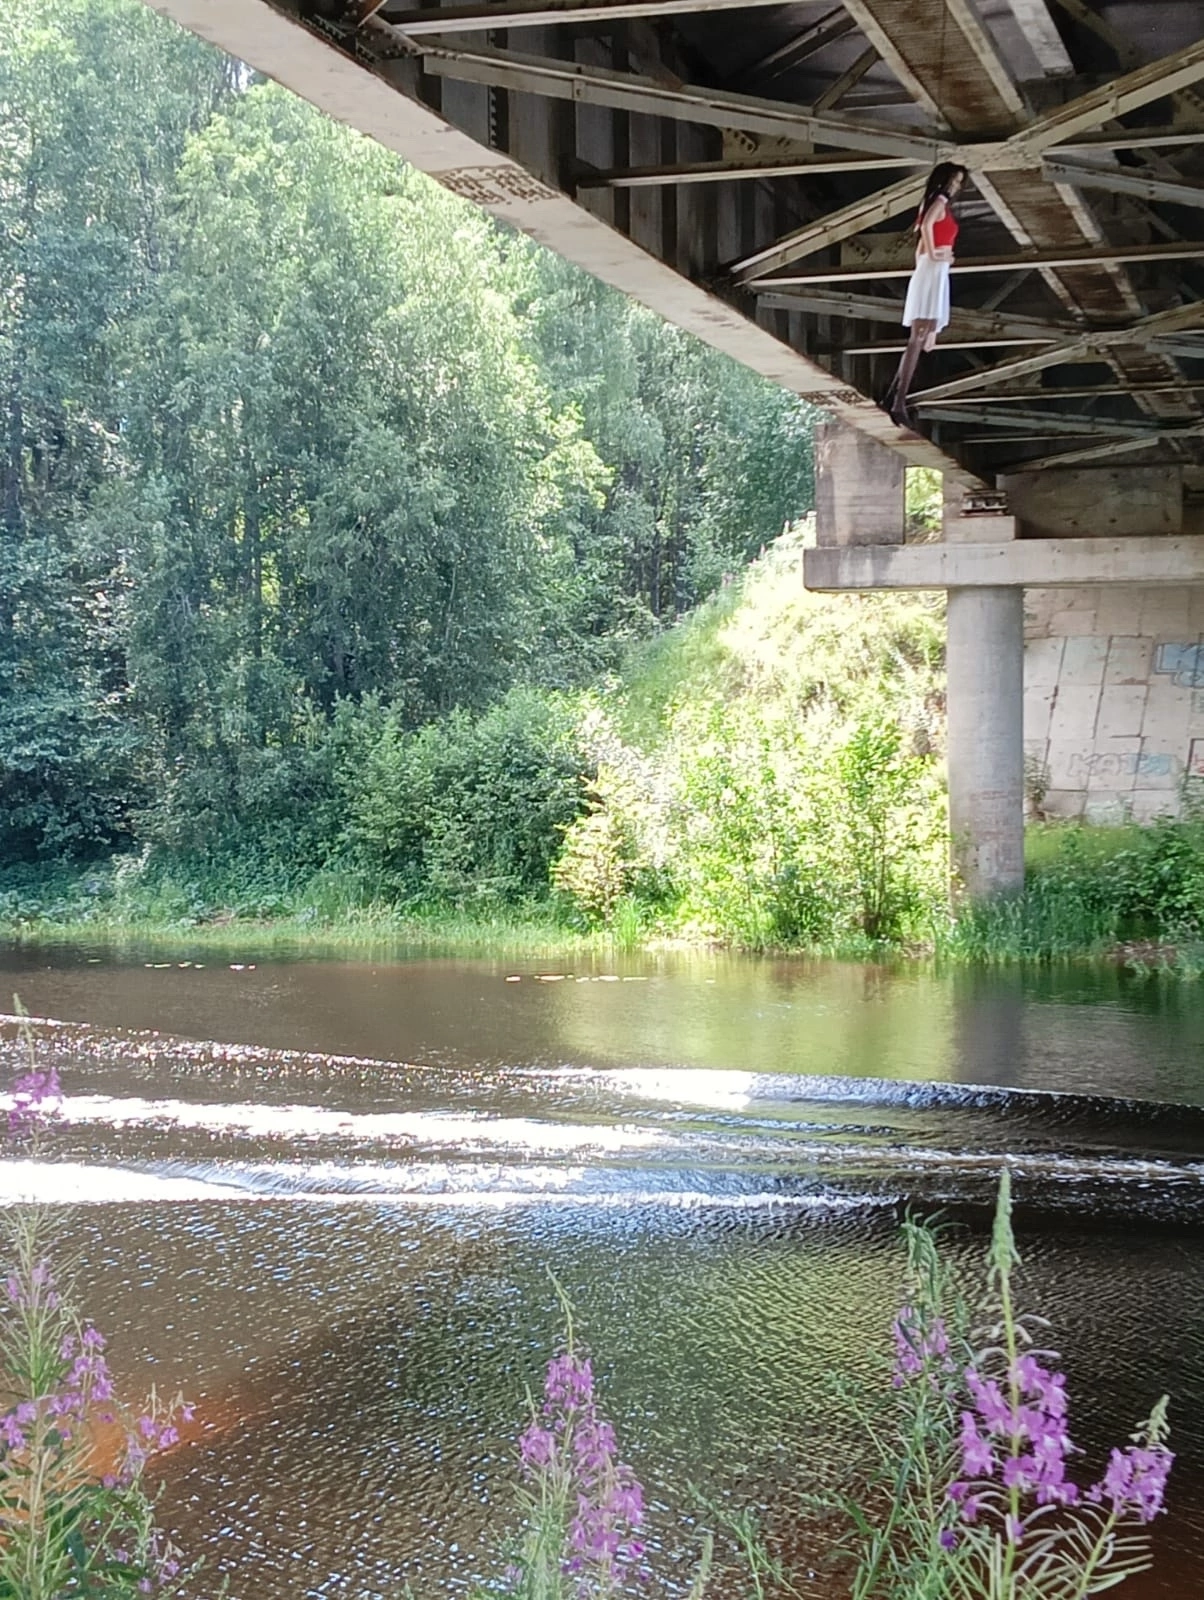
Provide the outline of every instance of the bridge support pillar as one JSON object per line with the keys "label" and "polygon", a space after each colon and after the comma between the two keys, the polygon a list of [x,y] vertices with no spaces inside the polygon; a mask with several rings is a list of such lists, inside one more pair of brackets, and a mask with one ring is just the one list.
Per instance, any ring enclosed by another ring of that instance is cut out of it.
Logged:
{"label": "bridge support pillar", "polygon": [[947,719],[951,865],[960,891],[973,900],[1020,889],[1024,881],[1024,790],[1023,705],[1024,619],[1023,589],[1012,587],[952,588],[947,595]]}
{"label": "bridge support pillar", "polygon": [[[1022,889],[1024,881],[1024,589],[1015,584],[1004,586],[951,587],[947,592],[947,718],[951,867],[956,892],[974,901]],[[947,489],[943,532],[947,543],[1001,543],[1015,538],[1015,520],[1005,512],[1002,497],[980,509]]]}

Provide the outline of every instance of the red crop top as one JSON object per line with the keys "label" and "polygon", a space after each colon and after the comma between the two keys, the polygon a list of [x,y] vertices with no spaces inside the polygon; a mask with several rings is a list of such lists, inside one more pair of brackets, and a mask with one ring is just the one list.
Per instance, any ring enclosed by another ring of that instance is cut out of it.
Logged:
{"label": "red crop top", "polygon": [[943,217],[934,222],[932,230],[933,242],[937,248],[953,247],[959,231],[958,222],[948,209]]}

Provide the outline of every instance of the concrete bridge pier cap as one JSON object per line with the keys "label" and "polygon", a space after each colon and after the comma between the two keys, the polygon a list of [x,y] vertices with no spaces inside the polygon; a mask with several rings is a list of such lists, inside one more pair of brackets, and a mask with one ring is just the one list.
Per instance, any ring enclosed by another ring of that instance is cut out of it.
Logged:
{"label": "concrete bridge pier cap", "polygon": [[[911,553],[905,549],[905,460],[894,451],[837,423],[823,423],[817,431],[817,550],[807,553],[804,578],[810,588],[849,589],[947,587],[947,708],[951,873],[954,892],[975,900],[1019,890],[1024,883],[1024,589],[1016,582],[958,584],[918,583],[875,582],[875,570],[888,552]],[[966,495],[959,486],[947,485],[944,499],[943,544],[1000,547],[1016,538],[1016,525],[1001,495]]]}

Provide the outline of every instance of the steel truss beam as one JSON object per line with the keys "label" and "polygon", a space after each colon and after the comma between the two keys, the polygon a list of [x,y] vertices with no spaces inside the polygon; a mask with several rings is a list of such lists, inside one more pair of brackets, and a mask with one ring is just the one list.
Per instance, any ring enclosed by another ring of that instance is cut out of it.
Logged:
{"label": "steel truss beam", "polygon": [[394,10],[386,4],[375,11],[384,21],[412,37],[453,34],[503,28],[512,29],[561,23],[593,24],[633,18],[648,18],[685,13],[716,12],[777,4],[781,0],[499,0],[495,3],[479,3],[475,3]]}
{"label": "steel truss beam", "polygon": [[928,410],[930,406],[950,411],[954,408],[1023,402],[1026,406],[1043,401],[1062,403],[1067,400],[1146,396],[1160,394],[1179,394],[1185,391],[1204,392],[1204,383],[1185,380],[1181,383],[1126,386],[1119,384],[1058,388],[1019,387],[991,393],[976,392],[968,395],[930,402],[917,399],[912,400],[917,409]]}
{"label": "steel truss beam", "polygon": [[1092,330],[1033,356],[995,364],[916,394],[915,400],[937,401],[996,383],[1031,375],[1055,366],[1106,358],[1107,352],[1120,346],[1147,345],[1157,340],[1159,334],[1170,334],[1204,326],[1204,299],[1142,318],[1123,328]]}
{"label": "steel truss beam", "polygon": [[792,176],[802,177],[918,166],[919,162],[909,158],[893,156],[874,156],[830,155],[768,161],[719,161],[688,164],[621,168],[582,174],[576,178],[576,188],[633,188]]}
{"label": "steel truss beam", "polygon": [[814,102],[814,110],[823,111],[836,107],[849,90],[856,86],[881,58],[876,48],[872,45],[858,55],[854,62],[827,87]]}
{"label": "steel truss beam", "polygon": [[[1023,252],[1016,254],[964,258],[953,262],[952,273],[959,274],[1067,268],[1088,265],[1106,265],[1167,260],[1204,258],[1204,241],[1172,241],[1166,243]],[[745,286],[759,293],[797,286],[880,281],[909,278],[913,270],[912,262],[885,266],[841,266],[750,280]]]}
{"label": "steel truss beam", "polygon": [[[874,154],[903,157],[924,166],[949,157],[956,145],[926,135],[770,99],[686,85],[678,89],[646,77],[598,67],[482,47],[470,49],[412,41],[427,73],[551,98],[649,114],[727,129],[735,129]],[[409,37],[390,28],[403,44]]]}
{"label": "steel truss beam", "polygon": [[789,70],[853,30],[856,26],[855,20],[844,10],[843,6],[839,6],[821,17],[815,22],[743,69],[739,82],[750,82],[762,76],[776,77]]}
{"label": "steel truss beam", "polygon": [[1023,462],[1018,464],[1025,472],[1075,465],[1108,456],[1147,449],[1160,442],[1200,439],[1204,435],[1204,420],[1186,425],[1178,424],[1159,425],[1148,434],[1121,441],[1114,440],[1106,443]]}
{"label": "steel truss beam", "polygon": [[1110,437],[1122,437],[1139,434],[1157,437],[1158,426],[1150,421],[1085,415],[1053,415],[1022,410],[962,409],[945,408],[936,403],[925,405],[925,412],[930,420],[964,424],[975,423],[995,428],[1036,427],[1042,433],[1063,433],[1077,436],[1106,435]]}
{"label": "steel truss beam", "polygon": [[[955,332],[949,337],[951,329],[947,328],[941,338],[940,347],[943,351],[960,350],[986,351],[1046,344],[1051,342],[1048,338],[1029,336],[1005,336],[999,337],[981,336],[966,332]],[[813,353],[826,361],[844,355],[869,356],[899,354],[906,348],[906,340],[882,341],[866,345],[842,344],[817,348]]]}
{"label": "steel truss beam", "polygon": [[[833,154],[762,160],[701,162],[614,169],[585,174],[577,180],[578,187],[644,187],[842,173],[921,165],[920,160],[899,156],[862,156]],[[1105,135],[1057,147],[1059,155],[1141,149],[1204,143],[1204,128],[1196,129],[1133,131],[1120,130],[1114,135]],[[1102,172],[1113,177],[1113,169],[1090,168],[1091,173]],[[1079,168],[1075,166],[1073,179],[1068,172],[1065,181],[1078,181]],[[1143,182],[1139,174],[1132,174],[1136,181]],[[1044,163],[1048,174],[1049,160]]]}
{"label": "steel truss beam", "polygon": [[1170,181],[1145,175],[1132,169],[1103,168],[1047,159],[1043,164],[1044,173],[1049,181],[1099,189],[1155,202],[1173,204],[1191,208],[1204,208],[1204,185]]}
{"label": "steel truss beam", "polygon": [[[1119,77],[1030,122],[996,146],[980,148],[972,158],[968,151],[949,157],[986,172],[1035,166],[1045,152],[1109,121],[1159,99],[1204,77],[1204,39],[1182,50]],[[910,209],[922,195],[922,179],[904,180],[796,230],[733,265],[732,278],[741,283],[762,276]]]}
{"label": "steel truss beam", "polygon": [[[1080,331],[1078,325],[1066,321],[1050,322],[1034,317],[1023,317],[970,307],[953,307],[951,321],[941,341],[941,349],[950,349],[949,336],[977,342],[1003,341],[1051,343],[1066,339]],[[897,300],[845,294],[830,295],[758,294],[758,303],[773,309],[804,311],[817,316],[833,316],[846,323],[850,320],[867,320],[900,326],[903,303]]]}

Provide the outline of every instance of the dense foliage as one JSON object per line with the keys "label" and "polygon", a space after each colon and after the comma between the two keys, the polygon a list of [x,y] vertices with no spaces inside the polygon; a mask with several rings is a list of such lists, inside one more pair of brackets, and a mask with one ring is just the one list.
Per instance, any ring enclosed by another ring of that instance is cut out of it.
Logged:
{"label": "dense foliage", "polygon": [[[133,845],[212,862],[266,848],[273,868],[310,872],[353,851],[410,890],[429,871],[435,891],[478,870],[493,883],[545,890],[549,853],[582,798],[572,760],[560,753],[529,787],[563,713],[549,699],[528,730],[511,690],[571,691],[614,666],[625,648],[691,608],[810,502],[810,430],[803,406],[450,196],[391,156],[164,22],[134,0],[15,0],[0,53],[0,863],[78,859]],[[451,846],[452,792],[483,815],[513,762],[518,786],[492,817],[493,836]],[[422,786],[439,800],[412,858],[380,819],[413,809]],[[367,782],[388,791],[384,811],[346,788],[363,759]],[[535,814],[503,848],[500,830],[527,799]],[[487,746],[504,765],[486,776]]]}

